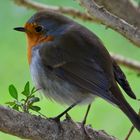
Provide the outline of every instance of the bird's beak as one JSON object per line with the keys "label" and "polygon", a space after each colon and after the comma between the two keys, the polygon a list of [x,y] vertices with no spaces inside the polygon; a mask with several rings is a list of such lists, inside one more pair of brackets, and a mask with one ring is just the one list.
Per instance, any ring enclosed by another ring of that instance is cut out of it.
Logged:
{"label": "bird's beak", "polygon": [[26,32],[26,28],[22,27],[15,27],[14,30],[22,32]]}

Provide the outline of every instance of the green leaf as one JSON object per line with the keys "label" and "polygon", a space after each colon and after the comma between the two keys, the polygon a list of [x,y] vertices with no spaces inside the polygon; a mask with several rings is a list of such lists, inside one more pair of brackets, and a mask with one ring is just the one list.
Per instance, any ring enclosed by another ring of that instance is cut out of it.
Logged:
{"label": "green leaf", "polygon": [[12,108],[15,110],[19,111],[19,107],[16,103]]}
{"label": "green leaf", "polygon": [[9,88],[9,92],[11,96],[12,97],[17,100],[18,100],[18,95],[17,90],[14,85],[10,85]]}
{"label": "green leaf", "polygon": [[35,97],[35,95],[31,95],[29,99]]}
{"label": "green leaf", "polygon": [[8,102],[4,103],[7,104],[11,106],[12,106],[16,103],[14,102]]}
{"label": "green leaf", "polygon": [[36,89],[34,86],[31,91],[31,93],[34,93]]}
{"label": "green leaf", "polygon": [[42,109],[38,106],[30,106],[29,110],[30,109],[32,109],[32,110],[37,112],[41,110]]}
{"label": "green leaf", "polygon": [[24,91],[21,93],[27,97],[28,95],[29,97],[30,91],[30,86],[29,81],[25,84]]}

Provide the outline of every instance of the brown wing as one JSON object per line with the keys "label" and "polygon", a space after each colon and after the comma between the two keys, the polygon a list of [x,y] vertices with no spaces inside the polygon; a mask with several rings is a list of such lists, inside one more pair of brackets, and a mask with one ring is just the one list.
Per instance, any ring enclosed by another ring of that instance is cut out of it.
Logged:
{"label": "brown wing", "polygon": [[[83,39],[78,33],[78,35],[71,32],[72,33],[68,33],[52,42],[47,43],[42,45],[43,46],[40,50],[40,54],[42,62],[46,68],[47,69],[49,68],[54,74],[55,75],[64,80],[66,80],[70,83],[78,86],[86,90],[111,102],[116,103],[116,102],[113,96],[109,90],[111,85],[111,79],[112,73],[110,73],[111,69],[111,65],[112,63],[110,60],[107,60],[111,58],[108,56],[106,56],[106,51],[98,40],[92,44],[90,42],[86,42],[86,39]],[[110,64],[104,64],[108,62],[105,61],[109,61]],[[97,42],[98,44],[95,43]],[[104,62],[103,64],[101,63]]]}

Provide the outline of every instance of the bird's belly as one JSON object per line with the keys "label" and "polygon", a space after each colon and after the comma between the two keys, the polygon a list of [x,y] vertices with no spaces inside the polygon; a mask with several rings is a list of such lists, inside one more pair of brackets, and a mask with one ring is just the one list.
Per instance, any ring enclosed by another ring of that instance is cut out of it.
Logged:
{"label": "bird's belly", "polygon": [[53,72],[50,72],[46,70],[44,70],[43,66],[40,60],[39,56],[35,55],[33,55],[37,57],[32,57],[32,60],[30,66],[31,75],[34,83],[35,83],[36,88],[40,88],[46,96],[47,97],[52,100],[54,100],[62,104],[66,104],[70,105],[72,104],[80,101],[83,104],[91,103],[93,101],[94,97],[94,95],[86,92],[82,89],[76,86],[71,84],[68,82],[61,79],[60,79],[53,74]]}

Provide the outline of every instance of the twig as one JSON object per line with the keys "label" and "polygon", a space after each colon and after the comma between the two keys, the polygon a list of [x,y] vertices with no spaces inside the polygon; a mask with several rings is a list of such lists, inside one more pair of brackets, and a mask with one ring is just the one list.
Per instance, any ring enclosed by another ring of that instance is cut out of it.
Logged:
{"label": "twig", "polygon": [[[135,128],[133,125],[130,129],[130,130],[125,139],[126,140],[128,140],[130,137]],[[140,108],[139,110],[139,113],[138,113],[140,117]]]}
{"label": "twig", "polygon": [[53,6],[44,4],[30,0],[11,0],[14,1],[17,5],[22,6],[23,6],[30,9],[39,10],[52,10],[56,12],[60,12],[61,13],[71,15],[69,16],[80,18],[80,19],[90,21],[95,22],[95,18],[94,20],[89,14],[81,12],[73,8],[67,7],[66,8],[64,7]]}
{"label": "twig", "polygon": [[[82,130],[81,124],[77,123],[72,122],[74,121],[66,120],[59,123],[51,119],[45,119],[38,116],[32,115],[27,113],[23,113],[12,110],[12,109],[0,106],[0,131],[14,135],[25,139],[40,140],[86,140],[87,137],[86,136],[83,129]],[[103,131],[97,131],[88,126],[86,126],[86,129],[92,138],[91,140],[117,140],[117,139],[111,136],[110,136]],[[61,130],[60,128],[61,125]]]}
{"label": "twig", "polygon": [[122,19],[114,15],[107,11],[104,7],[97,5],[95,1],[93,0],[76,0],[79,1],[80,5],[84,7],[85,7],[89,14],[99,22],[102,24],[107,25],[105,26],[109,27],[118,32],[128,39],[129,40],[134,44],[138,46],[139,48],[140,46],[140,30],[138,28],[131,25]]}
{"label": "twig", "polygon": [[140,47],[140,30],[132,25],[131,25],[122,19],[117,17],[114,15],[110,13],[102,7],[98,6],[93,0],[78,0],[83,7],[85,7],[91,16],[89,16],[89,15],[76,10],[72,8],[68,8],[52,6],[49,6],[35,2],[31,0],[12,0],[16,3],[20,5],[24,6],[28,8],[31,8],[35,10],[53,10],[57,12],[59,12],[70,15],[74,17],[76,17],[85,20],[93,22],[97,22],[102,24],[113,29],[121,34],[129,40],[134,44]]}
{"label": "twig", "polygon": [[[98,5],[102,6],[111,13],[123,19],[130,24],[131,24],[137,27],[140,27],[140,18],[135,18],[140,16],[140,10],[138,9],[138,5],[137,7],[132,4],[132,0],[95,0],[95,1]],[[129,11],[131,12],[126,12]]]}
{"label": "twig", "polygon": [[137,71],[140,72],[140,62],[138,61],[132,60],[118,54],[116,54],[110,53],[112,57],[112,59],[114,59],[117,63],[127,67],[129,68]]}

